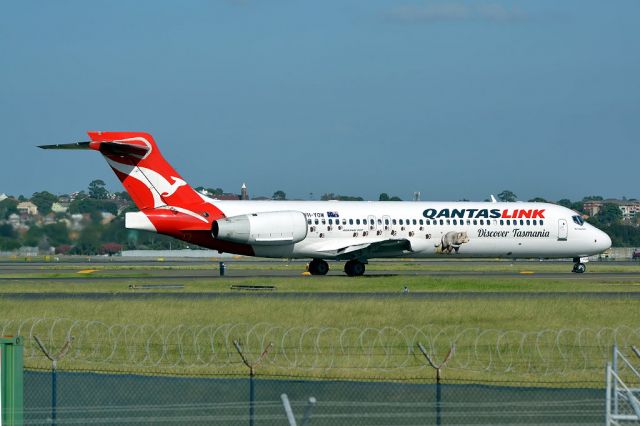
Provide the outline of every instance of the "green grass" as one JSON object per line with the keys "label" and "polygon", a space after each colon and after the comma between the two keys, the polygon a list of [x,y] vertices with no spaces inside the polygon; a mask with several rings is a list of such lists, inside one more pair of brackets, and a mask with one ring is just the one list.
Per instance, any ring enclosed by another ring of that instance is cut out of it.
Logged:
{"label": "green grass", "polygon": [[[567,279],[537,277],[533,275],[477,276],[447,276],[407,275],[350,277],[342,276],[255,277],[245,278],[221,277],[217,276],[166,280],[161,276],[151,279],[139,280],[151,274],[140,272],[128,274],[103,273],[97,272],[89,276],[77,274],[33,274],[21,277],[32,278],[70,278],[62,281],[30,280],[7,280],[2,282],[0,293],[23,292],[39,293],[44,292],[99,292],[113,293],[132,292],[129,285],[154,284],[183,284],[185,289],[165,290],[156,290],[172,292],[232,292],[231,285],[258,285],[275,286],[278,292],[305,292],[312,293],[335,292],[383,292],[400,293],[405,285],[412,292],[543,292],[640,292],[640,273],[638,279],[630,278],[610,277],[600,278],[594,275],[568,275]],[[101,277],[118,278],[104,281],[91,279]],[[12,274],[11,278],[19,278],[19,274]]]}
{"label": "green grass", "polygon": [[[0,297],[0,322],[48,317],[102,322],[108,325],[127,324],[173,327],[180,325],[196,327],[211,324],[274,324],[285,329],[296,327],[319,327],[331,330],[313,339],[293,333],[287,338],[270,334],[265,341],[253,342],[252,356],[257,356],[258,348],[275,336],[273,359],[259,370],[260,374],[274,376],[356,379],[432,380],[433,375],[414,346],[424,335],[418,335],[410,344],[412,352],[407,354],[407,340],[393,335],[368,337],[365,343],[347,333],[349,343],[357,342],[353,353],[336,355],[337,330],[374,328],[407,329],[429,325],[425,330],[440,330],[450,338],[458,330],[487,330],[483,333],[459,337],[452,365],[445,373],[446,379],[477,382],[502,380],[533,385],[549,382],[569,386],[576,382],[602,387],[603,366],[614,338],[609,329],[625,327],[636,329],[640,326],[640,300],[622,298],[597,299],[568,295],[557,297],[529,297],[530,293],[599,291],[636,292],[640,290],[640,277],[599,277],[595,275],[569,275],[570,279],[541,278],[517,273],[497,277],[405,275],[350,278],[341,276],[314,277],[310,276],[238,278],[212,276],[208,278],[163,281],[161,277],[151,280],[136,280],[151,272],[136,267],[129,270],[91,265],[81,269],[100,269],[90,276],[60,271],[58,276],[71,278],[63,281],[20,280],[0,282],[0,293],[63,292],[129,293],[131,284],[185,284],[184,290],[165,290],[171,292],[229,292],[232,284],[275,285],[278,292],[363,292],[362,298],[310,297],[283,298],[246,296],[230,298],[189,298],[129,299],[125,297],[105,300],[71,299],[30,300]],[[171,374],[244,374],[245,370],[227,340],[223,356],[232,361],[214,367],[193,362],[170,363],[180,352],[187,361],[194,356],[192,347],[162,346],[156,338],[148,350],[158,356],[164,350],[168,361],[157,366],[146,363],[131,364],[125,349],[119,346],[117,354],[107,363],[95,363],[82,351],[93,346],[99,337],[97,333],[77,342],[75,360],[61,363],[60,368]],[[398,295],[405,284],[413,292],[519,292],[523,295],[506,298],[486,297],[456,298],[411,298]],[[518,268],[539,273],[556,269],[558,264],[516,263]],[[586,333],[578,345],[571,333],[559,335],[556,330],[585,330],[601,330],[600,335]],[[300,348],[292,368],[282,353],[282,344]],[[49,364],[44,358],[27,357],[26,366],[32,368],[44,368]],[[440,358],[447,352],[449,339],[432,340]],[[366,296],[370,292],[394,292],[399,296],[381,299]],[[134,348],[150,341],[134,334],[127,343]],[[463,262],[460,266],[470,272],[490,265]],[[636,335],[627,332],[624,343],[640,345]],[[66,329],[62,326],[54,332],[57,344],[62,341]],[[91,280],[97,276],[118,276],[116,280]],[[612,265],[589,264],[592,271]],[[244,338],[239,327],[237,335],[231,333],[227,338]],[[500,338],[496,330],[514,332]],[[516,356],[508,355],[518,348],[526,348]],[[362,352],[370,345],[375,354]],[[107,345],[98,349],[96,353],[110,350]],[[498,262],[497,266],[507,268],[514,266]],[[393,264],[409,267],[411,262]],[[496,349],[501,348],[502,357],[497,357]],[[540,330],[556,331],[539,335]]]}

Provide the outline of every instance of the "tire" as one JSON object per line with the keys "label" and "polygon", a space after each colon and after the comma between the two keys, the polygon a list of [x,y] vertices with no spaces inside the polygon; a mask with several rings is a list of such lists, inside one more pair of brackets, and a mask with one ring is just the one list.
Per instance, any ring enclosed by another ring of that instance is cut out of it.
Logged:
{"label": "tire", "polygon": [[578,273],[582,273],[586,272],[586,265],[583,263],[577,263],[575,267],[575,272]]}
{"label": "tire", "polygon": [[313,259],[309,264],[309,272],[313,275],[325,275],[327,274],[329,270],[329,266],[327,262],[321,259]]}
{"label": "tire", "polygon": [[344,272],[349,276],[362,276],[365,272],[365,265],[364,263],[357,260],[349,260],[345,265]]}

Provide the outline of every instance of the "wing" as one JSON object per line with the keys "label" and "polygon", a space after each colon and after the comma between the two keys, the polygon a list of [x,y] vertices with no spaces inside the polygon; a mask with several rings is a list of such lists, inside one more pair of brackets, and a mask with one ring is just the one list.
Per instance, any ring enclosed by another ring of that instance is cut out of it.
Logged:
{"label": "wing", "polygon": [[309,248],[328,258],[333,258],[337,260],[359,258],[366,259],[380,257],[391,257],[407,255],[413,252],[410,241],[406,239],[390,239],[386,238],[355,245],[351,240],[340,240],[324,242],[320,243]]}

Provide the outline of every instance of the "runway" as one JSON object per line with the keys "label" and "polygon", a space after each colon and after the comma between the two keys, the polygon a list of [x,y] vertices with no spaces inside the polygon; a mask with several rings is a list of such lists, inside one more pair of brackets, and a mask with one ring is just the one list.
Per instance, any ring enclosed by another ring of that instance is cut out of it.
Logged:
{"label": "runway", "polygon": [[[343,262],[330,262],[331,270],[327,276],[302,276],[306,265],[305,261],[258,260],[225,261],[226,269],[224,277],[220,275],[217,261],[208,260],[186,261],[127,261],[101,259],[97,261],[33,262],[0,262],[0,297],[9,300],[129,300],[197,299],[201,300],[234,299],[251,297],[262,299],[357,299],[424,300],[506,299],[539,299],[566,298],[616,300],[640,300],[640,264],[636,262],[592,262],[586,274],[570,273],[571,262],[509,261],[464,261],[416,260],[371,261],[365,276],[356,278],[348,277],[342,272]],[[478,279],[478,285],[455,291],[450,288],[433,288],[418,281],[417,288],[404,294],[400,291],[405,284],[400,279],[398,291],[390,291],[388,286],[376,291],[375,286],[362,288],[363,280],[378,284],[384,283],[384,278],[411,277],[414,284],[417,277],[448,279]],[[275,288],[271,291],[230,290],[232,284],[243,284],[242,278],[253,285],[268,284]],[[503,290],[497,288],[483,290],[485,283],[493,284],[491,278],[499,282],[511,281],[517,284]],[[337,282],[346,290],[322,289],[322,281],[328,278]],[[58,285],[75,284],[74,291],[62,291]],[[349,285],[351,281],[361,286],[356,291]],[[314,284],[306,287],[305,280]],[[536,279],[543,285],[538,287]]]}
{"label": "runway", "polygon": [[181,300],[204,300],[252,298],[269,299],[288,299],[351,300],[376,299],[400,301],[405,300],[413,300],[436,301],[440,300],[523,299],[555,299],[559,298],[597,300],[640,300],[640,292],[531,292],[527,291],[517,292],[410,292],[406,294],[399,292],[283,292],[261,292],[257,291],[249,292],[152,292],[125,291],[108,293],[88,292],[49,292],[45,293],[23,292],[0,293],[0,298],[15,300],[100,300],[160,300],[164,299]]}

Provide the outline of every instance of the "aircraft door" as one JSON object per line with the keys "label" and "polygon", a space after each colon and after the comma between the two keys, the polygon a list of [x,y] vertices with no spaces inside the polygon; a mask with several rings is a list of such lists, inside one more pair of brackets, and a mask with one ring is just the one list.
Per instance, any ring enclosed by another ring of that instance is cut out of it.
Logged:
{"label": "aircraft door", "polygon": [[566,241],[568,236],[568,228],[567,221],[564,219],[559,219],[558,224],[558,240],[562,241]]}

